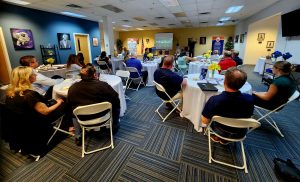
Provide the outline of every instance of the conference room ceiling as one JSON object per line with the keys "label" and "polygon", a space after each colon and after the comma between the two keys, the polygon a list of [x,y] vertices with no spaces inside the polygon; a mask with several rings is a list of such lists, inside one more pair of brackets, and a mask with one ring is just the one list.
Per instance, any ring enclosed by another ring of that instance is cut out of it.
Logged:
{"label": "conference room ceiling", "polygon": [[[170,28],[192,28],[199,27],[216,26],[222,17],[230,17],[228,21],[223,21],[224,25],[223,26],[236,24],[240,21],[253,15],[259,12],[280,0],[177,0],[179,5],[173,6],[169,6],[173,0],[23,0],[31,3],[23,7],[26,7],[59,14],[65,11],[87,16],[82,19],[86,19],[101,22],[104,16],[110,17],[113,24],[114,29],[120,31],[143,29],[146,30]],[[237,13],[226,14],[225,11],[232,6],[243,6],[243,8]],[[124,25],[129,25],[130,27],[124,27]]]}

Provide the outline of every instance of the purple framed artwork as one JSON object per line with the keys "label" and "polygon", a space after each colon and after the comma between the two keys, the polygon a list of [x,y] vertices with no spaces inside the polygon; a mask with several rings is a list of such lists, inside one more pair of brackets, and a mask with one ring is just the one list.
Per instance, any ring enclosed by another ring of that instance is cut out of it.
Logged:
{"label": "purple framed artwork", "polygon": [[32,31],[29,29],[28,29],[10,28],[12,38],[13,42],[13,43],[15,50],[21,50],[34,49],[34,44]]}

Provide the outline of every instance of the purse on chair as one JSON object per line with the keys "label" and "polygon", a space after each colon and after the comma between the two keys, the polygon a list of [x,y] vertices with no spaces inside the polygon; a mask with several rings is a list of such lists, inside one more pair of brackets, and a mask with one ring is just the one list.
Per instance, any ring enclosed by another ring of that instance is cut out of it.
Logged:
{"label": "purse on chair", "polygon": [[279,176],[288,181],[300,181],[300,170],[294,165],[290,159],[287,159],[287,161],[284,160],[279,158],[274,158],[273,161],[275,166],[275,170],[278,174]]}

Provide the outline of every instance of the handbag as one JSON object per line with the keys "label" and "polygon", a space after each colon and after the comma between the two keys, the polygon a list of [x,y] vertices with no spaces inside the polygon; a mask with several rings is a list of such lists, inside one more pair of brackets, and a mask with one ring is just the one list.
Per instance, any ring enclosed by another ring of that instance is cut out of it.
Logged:
{"label": "handbag", "polygon": [[275,170],[278,174],[279,176],[288,181],[292,181],[290,182],[296,181],[300,181],[300,171],[290,159],[287,159],[287,161],[284,160],[279,158],[274,158],[273,161],[275,166]]}

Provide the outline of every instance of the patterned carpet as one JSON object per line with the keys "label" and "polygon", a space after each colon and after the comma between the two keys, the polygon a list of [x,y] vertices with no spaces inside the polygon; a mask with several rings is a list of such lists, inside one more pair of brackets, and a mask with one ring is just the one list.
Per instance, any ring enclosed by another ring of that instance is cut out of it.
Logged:
{"label": "patterned carpet", "polygon": [[[114,136],[115,148],[91,154],[81,158],[81,147],[76,146],[73,138],[66,138],[58,144],[45,156],[36,163],[30,156],[26,156],[10,151],[7,144],[3,142],[0,151],[1,164],[0,169],[0,181],[106,181],[213,181],[283,181],[274,172],[273,158],[278,157],[285,159],[290,158],[299,168],[300,164],[300,141],[298,140],[300,132],[300,101],[295,101],[283,109],[275,118],[285,137],[281,138],[269,125],[262,123],[261,127],[249,134],[245,142],[246,153],[249,173],[245,174],[243,170],[238,170],[214,163],[208,164],[208,144],[207,137],[195,131],[192,124],[186,119],[182,118],[174,112],[164,124],[154,111],[161,102],[155,93],[153,87],[145,87],[137,92],[129,90],[126,94],[132,99],[127,102],[128,107],[125,116],[121,118],[121,127],[118,133]],[[225,146],[218,144],[213,144],[215,157],[222,160],[241,164],[241,150],[239,145],[231,144]],[[260,81],[260,76],[252,72],[254,66],[244,66],[248,74],[248,80],[252,85],[254,90],[263,91],[267,89]],[[99,133],[93,134],[89,139],[89,147],[104,145],[109,142],[109,137]]]}

